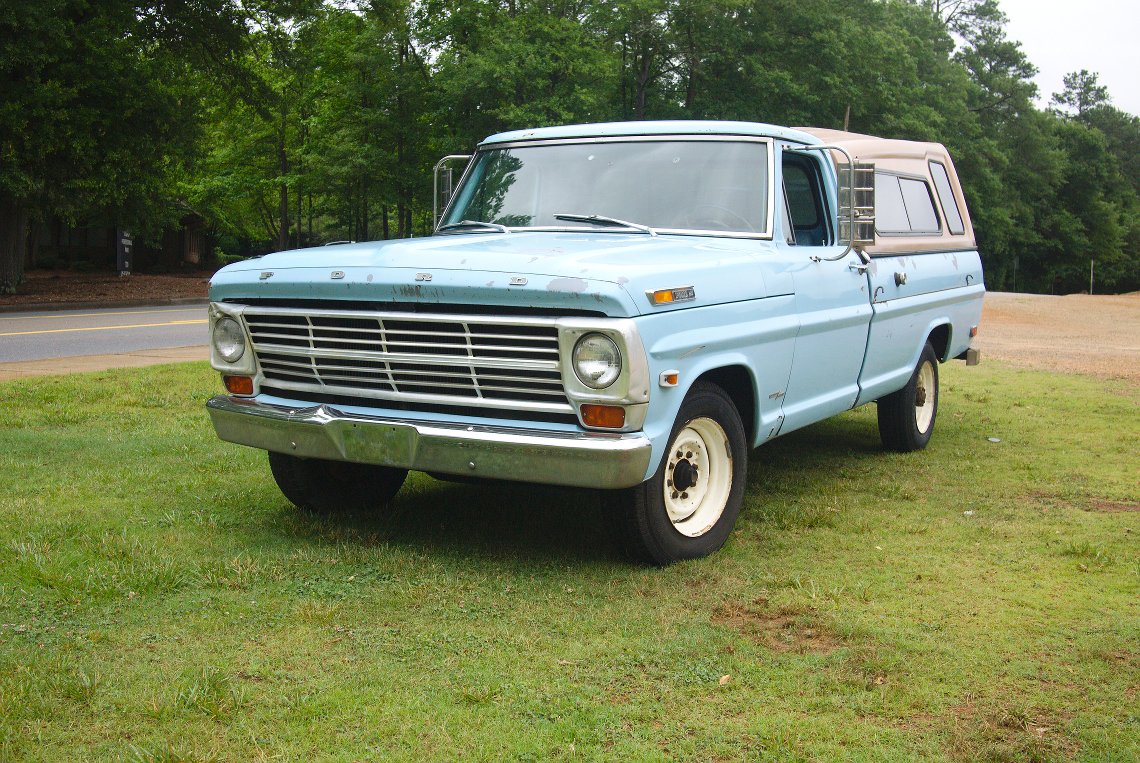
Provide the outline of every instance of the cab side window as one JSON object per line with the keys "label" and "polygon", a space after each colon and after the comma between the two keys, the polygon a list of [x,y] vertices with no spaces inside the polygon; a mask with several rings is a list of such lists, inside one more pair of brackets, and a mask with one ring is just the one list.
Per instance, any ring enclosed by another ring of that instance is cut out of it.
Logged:
{"label": "cab side window", "polygon": [[823,246],[831,243],[830,231],[821,191],[821,181],[817,163],[807,157],[785,154],[783,160],[783,181],[786,204],[786,213],[790,218],[790,228],[794,235],[794,243],[801,246]]}

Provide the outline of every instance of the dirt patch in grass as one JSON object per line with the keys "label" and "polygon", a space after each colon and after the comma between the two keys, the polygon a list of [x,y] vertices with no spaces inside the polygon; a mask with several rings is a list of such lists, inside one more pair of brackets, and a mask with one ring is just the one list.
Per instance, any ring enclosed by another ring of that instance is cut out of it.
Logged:
{"label": "dirt patch in grass", "polygon": [[1085,510],[1089,511],[1109,513],[1134,512],[1140,511],[1140,503],[1132,502],[1122,502],[1097,499],[1090,499]]}
{"label": "dirt patch in grass", "polygon": [[1140,512],[1140,502],[1128,501],[1117,501],[1092,497],[1073,500],[1042,492],[1036,492],[1030,495],[1031,500],[1045,510],[1066,508],[1095,513],[1117,513]]}
{"label": "dirt patch in grass", "polygon": [[1057,716],[1035,709],[1024,709],[1008,703],[981,708],[968,701],[950,709],[948,714],[953,723],[951,750],[952,758],[959,760],[1041,761],[1072,757],[1079,751],[1079,745],[1063,731],[1068,717]]}
{"label": "dirt patch in grass", "polygon": [[776,652],[830,654],[843,645],[841,640],[818,623],[810,610],[792,607],[771,607],[765,598],[757,598],[750,604],[728,602],[717,607],[711,618],[713,623],[729,627],[756,642]]}

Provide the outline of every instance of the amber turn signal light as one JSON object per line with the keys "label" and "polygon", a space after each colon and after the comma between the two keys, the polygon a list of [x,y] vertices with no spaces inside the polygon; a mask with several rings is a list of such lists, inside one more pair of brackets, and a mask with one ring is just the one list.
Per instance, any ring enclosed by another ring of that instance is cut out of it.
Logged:
{"label": "amber turn signal light", "polygon": [[253,378],[245,376],[239,376],[223,375],[223,382],[228,392],[235,395],[241,395],[250,396],[254,394],[253,389]]}
{"label": "amber turn signal light", "polygon": [[585,424],[593,427],[619,429],[625,425],[625,411],[623,407],[589,404],[583,404],[581,408],[582,419]]}
{"label": "amber turn signal light", "polygon": [[694,287],[682,287],[680,288],[657,290],[649,293],[650,301],[654,304],[667,304],[675,302],[690,301],[695,300],[695,291]]}

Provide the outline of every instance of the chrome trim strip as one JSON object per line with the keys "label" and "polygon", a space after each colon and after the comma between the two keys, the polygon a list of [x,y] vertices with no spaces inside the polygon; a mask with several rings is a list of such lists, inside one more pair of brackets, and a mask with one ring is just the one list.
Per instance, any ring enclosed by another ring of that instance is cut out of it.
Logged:
{"label": "chrome trim strip", "polygon": [[[501,398],[489,398],[476,395],[451,395],[404,391],[398,392],[375,389],[363,389],[358,386],[343,386],[332,384],[318,385],[310,381],[291,381],[278,378],[270,378],[262,380],[261,385],[297,393],[299,399],[307,394],[325,394],[356,399],[363,406],[386,400],[410,404],[419,403],[443,406],[477,407],[490,410],[529,411],[575,415],[575,409],[565,401],[565,395],[559,395],[563,399],[558,402],[542,402]],[[376,384],[390,384],[386,379],[377,379]],[[528,392],[535,394],[530,390],[512,390],[512,392]],[[463,388],[475,392],[471,386]],[[437,388],[449,385],[435,384]],[[542,395],[550,395],[544,391]],[[493,417],[493,413],[486,414]]]}
{"label": "chrome trim strip", "polygon": [[255,352],[302,358],[312,358],[316,352],[321,358],[414,364],[429,364],[467,368],[474,366],[485,368],[531,370],[557,370],[561,367],[559,361],[549,360],[483,358],[457,355],[407,354],[380,351],[321,349],[314,350],[293,345],[259,344],[255,338],[254,347]]}
{"label": "chrome trim strip", "polygon": [[345,413],[328,405],[296,409],[273,406],[246,399],[217,396],[208,401],[207,408],[219,438],[229,442],[302,457],[346,461],[467,476],[592,488],[625,488],[644,481],[651,455],[651,444],[646,435],[523,429],[519,427],[475,426],[451,423],[425,423]]}
{"label": "chrome trim strip", "polygon": [[873,259],[883,259],[897,257],[902,257],[907,258],[912,257],[934,255],[964,253],[978,253],[977,248],[941,248],[926,250],[891,251],[877,252],[868,252],[867,255]]}

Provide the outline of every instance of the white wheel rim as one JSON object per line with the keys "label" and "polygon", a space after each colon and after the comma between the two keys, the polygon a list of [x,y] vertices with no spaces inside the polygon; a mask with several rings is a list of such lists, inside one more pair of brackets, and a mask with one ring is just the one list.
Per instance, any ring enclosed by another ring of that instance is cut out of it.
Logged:
{"label": "white wheel rim", "polygon": [[936,387],[933,364],[926,360],[920,367],[916,382],[915,407],[915,421],[918,432],[924,434],[929,430],[934,417],[936,394]]}
{"label": "white wheel rim", "polygon": [[663,486],[664,502],[670,520],[677,531],[689,537],[698,537],[709,531],[723,514],[731,490],[733,465],[727,437],[722,427],[713,419],[697,418],[687,424],[675,437],[666,456],[665,478]]}

